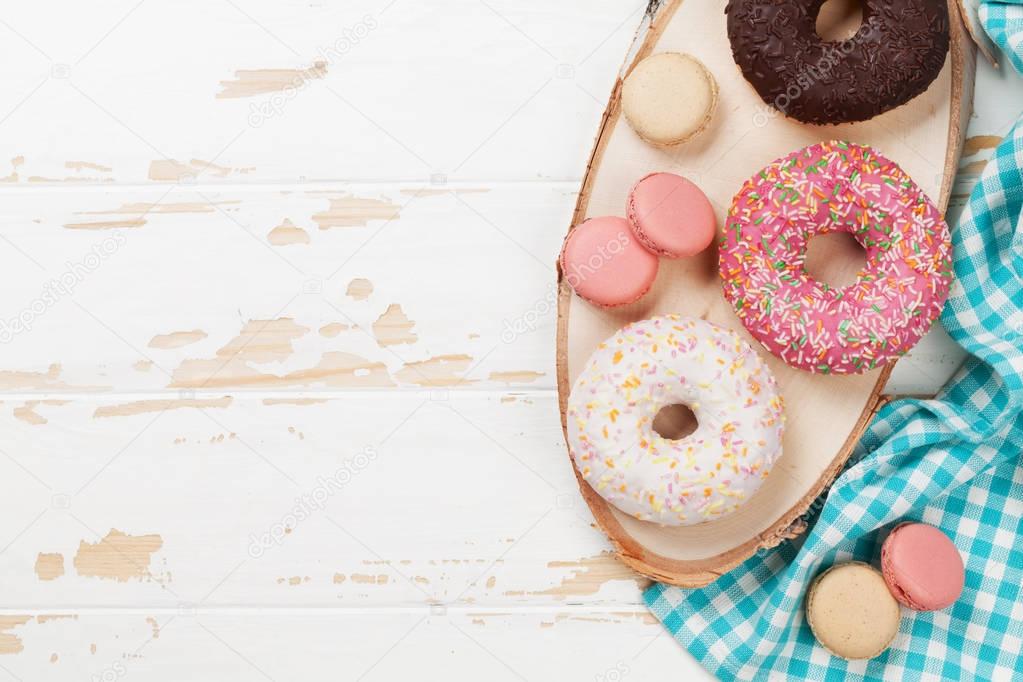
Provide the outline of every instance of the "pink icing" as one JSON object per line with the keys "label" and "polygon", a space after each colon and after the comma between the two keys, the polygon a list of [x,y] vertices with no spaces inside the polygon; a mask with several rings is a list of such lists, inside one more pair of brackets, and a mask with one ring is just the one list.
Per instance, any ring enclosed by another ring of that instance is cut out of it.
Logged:
{"label": "pink icing", "polygon": [[[732,202],[721,243],[720,268],[725,296],[749,332],[774,354],[792,366],[815,373],[863,373],[898,357],[914,346],[937,318],[948,296],[951,279],[951,246],[949,229],[937,208],[899,166],[870,148],[844,142],[827,142],[804,148],[769,165],[745,183]],[[808,239],[829,232],[850,232],[866,250],[867,264],[854,284],[840,290],[809,278],[804,268]]]}
{"label": "pink icing", "polygon": [[597,305],[611,307],[634,302],[649,290],[657,275],[659,259],[636,240],[626,220],[619,217],[599,217],[587,220],[571,230],[564,244],[560,259],[564,278],[579,296]]}
{"label": "pink icing", "polygon": [[716,228],[716,221],[712,205],[699,187],[685,178],[671,173],[652,173],[641,179],[632,189],[628,203],[628,217],[638,239],[650,250],[660,255],[672,258],[693,256],[705,250],[713,240]]}

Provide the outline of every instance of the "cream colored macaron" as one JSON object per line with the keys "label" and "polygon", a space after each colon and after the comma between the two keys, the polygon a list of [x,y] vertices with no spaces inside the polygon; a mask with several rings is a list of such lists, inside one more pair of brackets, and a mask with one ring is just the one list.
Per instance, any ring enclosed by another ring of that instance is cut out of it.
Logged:
{"label": "cream colored macaron", "polygon": [[639,63],[625,79],[622,94],[622,107],[627,120],[640,137],[654,145],[669,146],[686,142],[705,129],[710,122],[717,104],[718,90],[714,77],[699,60],[688,54],[667,52],[650,56]]}
{"label": "cream colored macaron", "polygon": [[807,620],[817,640],[830,652],[845,659],[854,660],[874,658],[888,648],[898,631],[901,617],[899,605],[890,592],[881,573],[868,564],[856,562],[835,565],[817,577],[810,587],[806,605]]}

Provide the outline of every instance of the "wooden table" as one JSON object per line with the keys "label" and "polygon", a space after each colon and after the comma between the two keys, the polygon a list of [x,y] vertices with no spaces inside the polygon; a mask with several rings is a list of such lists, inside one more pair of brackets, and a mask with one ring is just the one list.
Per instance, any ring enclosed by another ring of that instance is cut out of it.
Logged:
{"label": "wooden table", "polygon": [[[0,20],[4,88],[0,116],[0,248],[4,265],[0,290],[0,472],[4,499],[0,539],[0,672],[14,679],[281,680],[511,679],[544,680],[699,679],[703,671],[669,638],[641,604],[642,581],[616,562],[579,497],[558,424],[554,368],[554,263],[605,101],[646,2],[459,0],[357,2],[112,0],[106,3],[19,3]],[[982,63],[957,203],[1019,111],[1016,77]],[[896,369],[891,391],[919,393],[937,388],[962,360],[953,345],[936,333]]]}

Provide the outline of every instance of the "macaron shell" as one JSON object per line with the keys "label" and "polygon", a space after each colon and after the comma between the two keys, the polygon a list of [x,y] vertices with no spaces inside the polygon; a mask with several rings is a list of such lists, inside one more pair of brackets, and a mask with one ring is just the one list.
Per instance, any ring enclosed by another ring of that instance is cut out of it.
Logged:
{"label": "macaron shell", "polygon": [[628,122],[640,137],[651,144],[669,146],[686,142],[704,130],[709,124],[717,105],[718,87],[714,77],[700,61],[689,54],[667,52],[650,56],[639,63],[625,79],[621,99],[623,111]]}
{"label": "macaron shell", "polygon": [[581,298],[600,306],[611,307],[632,303],[642,297],[650,288],[656,278],[659,263],[657,256],[646,249],[636,240],[626,219],[618,217],[600,217],[587,220],[574,228],[567,237],[560,258],[563,276]]}
{"label": "macaron shell", "polygon": [[896,527],[886,540],[882,548],[881,561],[884,577],[894,597],[901,603],[910,608],[921,611],[932,611],[946,608],[955,602],[962,593],[965,580],[965,572],[961,556],[952,541],[939,529],[923,523],[906,523]]}
{"label": "macaron shell", "polygon": [[705,250],[713,240],[716,233],[716,220],[712,205],[702,190],[686,178],[670,173],[652,173],[641,179],[632,189],[628,203],[628,217],[637,238],[651,251],[670,258],[677,258],[693,256]]}
{"label": "macaron shell", "polygon": [[848,562],[831,567],[816,578],[809,589],[806,606],[807,621],[820,644],[834,655],[850,660],[862,660],[876,657],[889,647],[898,632],[901,620],[899,605],[889,591],[882,575],[870,565],[860,562]]}

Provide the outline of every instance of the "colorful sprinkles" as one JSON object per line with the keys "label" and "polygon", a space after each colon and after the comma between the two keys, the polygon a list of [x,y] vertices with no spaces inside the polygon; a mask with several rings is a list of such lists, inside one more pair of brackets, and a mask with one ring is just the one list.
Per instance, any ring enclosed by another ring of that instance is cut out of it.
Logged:
{"label": "colorful sprinkles", "polygon": [[[569,449],[580,474],[607,502],[638,519],[673,526],[693,525],[728,515],[753,496],[781,454],[784,422],[783,404],[772,372],[752,348],[735,333],[702,320],[671,314],[627,325],[598,347],[577,379],[569,398],[567,417]],[[690,407],[698,421],[697,431],[682,439],[669,441],[653,430],[653,420],[662,408],[679,403]]]}
{"label": "colorful sprinkles", "polygon": [[[929,329],[947,300],[952,276],[950,232],[940,212],[900,167],[871,148],[846,142],[835,141],[809,146],[773,163],[746,182],[733,201],[721,241],[720,270],[726,297],[749,332],[774,354],[790,365],[814,373],[856,374],[872,370],[908,352]],[[867,263],[854,284],[836,290],[809,277],[805,270],[806,248],[810,238],[831,232],[848,232],[866,249]]]}

